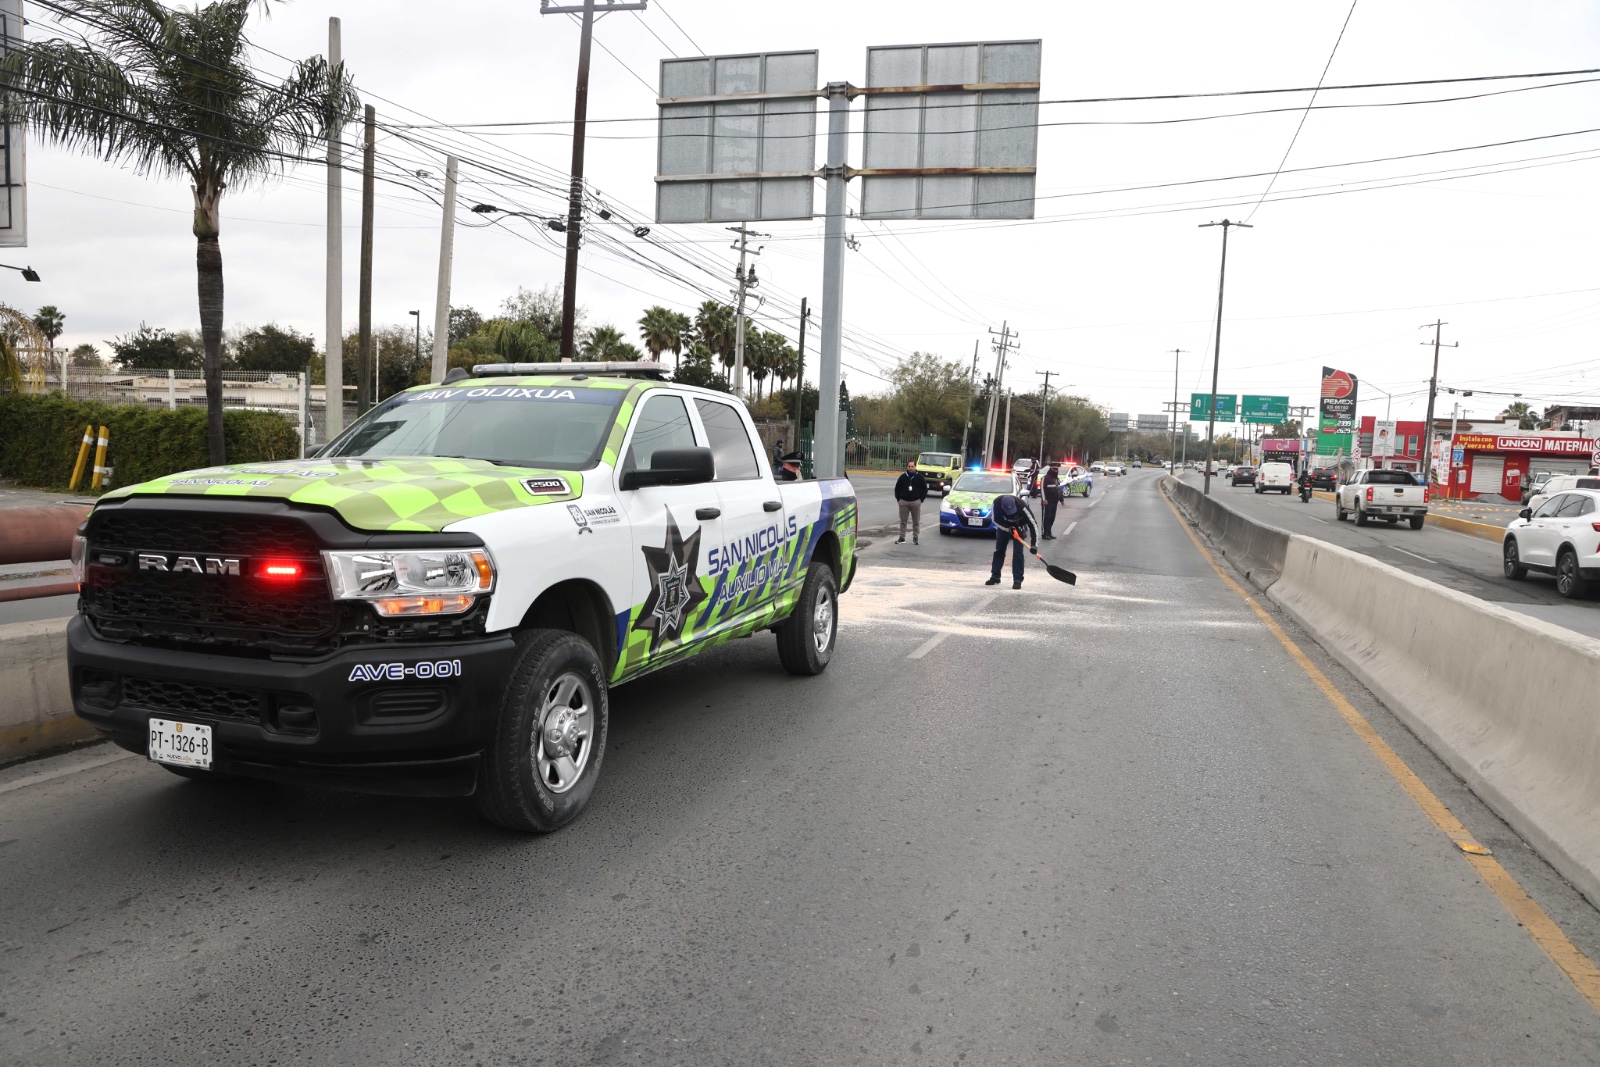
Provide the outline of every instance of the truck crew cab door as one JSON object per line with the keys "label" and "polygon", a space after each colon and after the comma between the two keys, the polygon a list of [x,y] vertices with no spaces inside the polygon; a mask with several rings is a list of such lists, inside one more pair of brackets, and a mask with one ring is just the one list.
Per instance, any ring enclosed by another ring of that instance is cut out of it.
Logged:
{"label": "truck crew cab door", "polygon": [[636,409],[616,474],[617,500],[631,527],[633,550],[633,596],[618,636],[618,662],[614,679],[636,674],[706,637],[710,608],[709,555],[722,541],[721,509],[714,483],[622,488],[623,476],[630,470],[649,470],[654,453],[663,449],[691,448],[702,445],[691,420],[686,396],[662,391],[650,391]]}
{"label": "truck crew cab door", "polygon": [[694,405],[716,463],[716,487],[722,510],[723,542],[711,564],[716,579],[713,629],[730,629],[768,609],[777,597],[794,542],[795,532],[790,526],[776,482],[759,457],[751,431],[738,407],[720,401],[696,396]]}

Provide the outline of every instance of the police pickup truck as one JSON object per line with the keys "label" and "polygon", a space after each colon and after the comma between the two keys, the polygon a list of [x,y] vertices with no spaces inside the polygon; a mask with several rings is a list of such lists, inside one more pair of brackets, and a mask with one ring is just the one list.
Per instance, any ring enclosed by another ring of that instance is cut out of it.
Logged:
{"label": "police pickup truck", "polygon": [[609,688],[762,629],[774,632],[780,661],[794,675],[818,675],[835,651],[837,599],[855,575],[857,508],[851,485],[841,480],[777,482],[745,408],[726,394],[664,382],[659,364],[489,364],[402,392],[376,407],[309,460],[232,465],[186,472],[108,493],[85,520],[73,549],[81,601],[68,630],[71,689],[77,713],[119,744],[186,778],[257,777],[407,795],[473,796],[487,820],[520,831],[552,831],[574,818],[592,795],[606,748]]}

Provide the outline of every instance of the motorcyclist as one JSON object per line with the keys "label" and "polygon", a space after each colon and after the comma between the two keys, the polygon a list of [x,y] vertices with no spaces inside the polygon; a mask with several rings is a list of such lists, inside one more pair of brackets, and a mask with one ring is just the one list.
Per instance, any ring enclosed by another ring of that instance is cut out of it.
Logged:
{"label": "motorcyclist", "polygon": [[1303,502],[1308,502],[1311,498],[1311,474],[1308,466],[1306,469],[1302,470],[1298,478],[1299,489],[1301,498]]}

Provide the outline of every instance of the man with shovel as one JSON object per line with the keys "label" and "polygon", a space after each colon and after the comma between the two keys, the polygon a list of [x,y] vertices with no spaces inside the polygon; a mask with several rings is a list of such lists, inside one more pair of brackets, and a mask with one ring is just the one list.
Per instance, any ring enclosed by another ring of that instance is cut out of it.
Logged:
{"label": "man with shovel", "polygon": [[1008,543],[1012,549],[1013,590],[1021,590],[1024,570],[1023,541],[1025,535],[1029,552],[1037,553],[1038,530],[1033,517],[1025,502],[1018,496],[1007,494],[994,498],[992,520],[996,528],[996,545],[992,563],[992,574],[986,585],[999,585]]}

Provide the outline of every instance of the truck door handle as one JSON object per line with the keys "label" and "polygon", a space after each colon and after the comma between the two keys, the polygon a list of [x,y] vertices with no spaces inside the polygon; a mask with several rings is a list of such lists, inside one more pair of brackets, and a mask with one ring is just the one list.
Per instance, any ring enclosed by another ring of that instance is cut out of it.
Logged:
{"label": "truck door handle", "polygon": [[782,501],[765,501],[763,507],[765,512],[773,512],[781,510],[782,506]]}
{"label": "truck door handle", "polygon": [[719,508],[711,507],[703,507],[697,509],[695,513],[697,520],[711,520],[720,517],[721,512]]}

